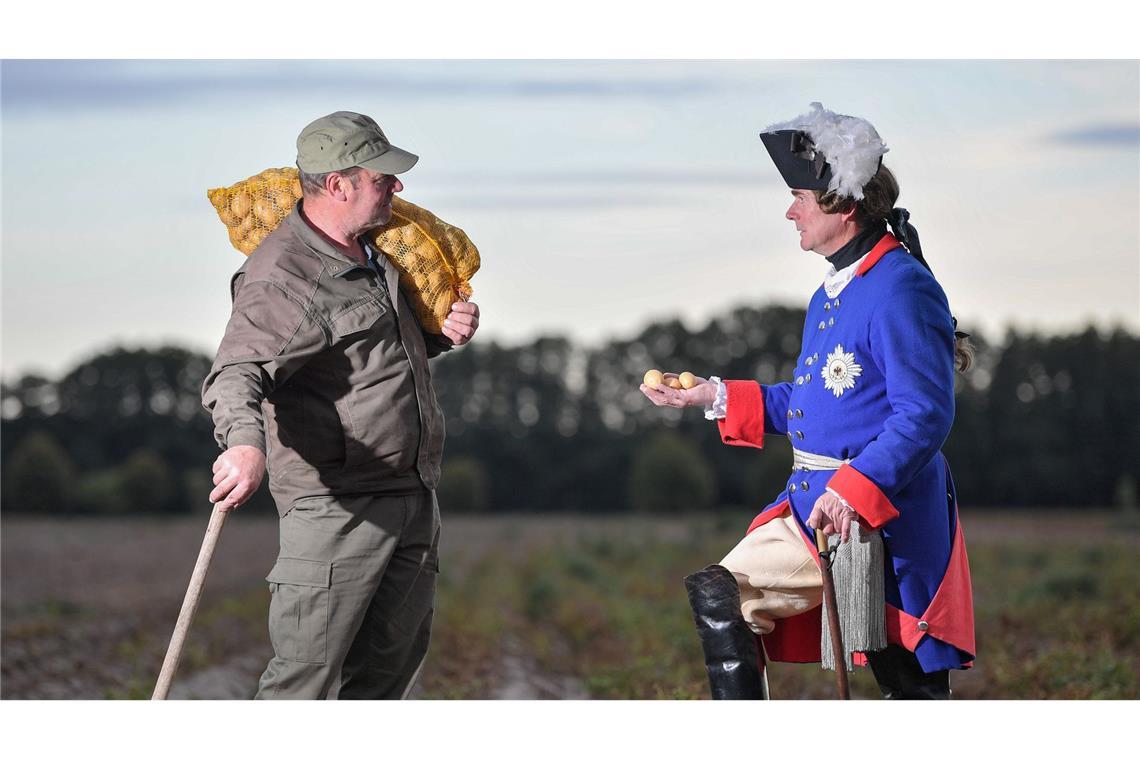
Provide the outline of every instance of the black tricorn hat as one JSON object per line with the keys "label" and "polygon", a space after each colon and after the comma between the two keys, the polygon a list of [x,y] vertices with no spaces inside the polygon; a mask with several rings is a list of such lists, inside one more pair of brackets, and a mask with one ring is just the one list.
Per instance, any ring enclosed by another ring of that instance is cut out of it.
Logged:
{"label": "black tricorn hat", "polygon": [[822,152],[816,150],[812,139],[806,132],[792,129],[785,129],[776,131],[761,133],[760,138],[785,182],[792,189],[828,191],[832,176],[831,168]]}

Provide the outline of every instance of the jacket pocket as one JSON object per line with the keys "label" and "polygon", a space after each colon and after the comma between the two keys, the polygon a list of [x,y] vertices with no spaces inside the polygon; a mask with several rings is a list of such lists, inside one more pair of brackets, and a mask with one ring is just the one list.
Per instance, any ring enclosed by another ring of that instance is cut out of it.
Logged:
{"label": "jacket pocket", "polygon": [[330,315],[330,322],[334,339],[340,339],[361,332],[370,330],[387,311],[386,306],[368,295]]}
{"label": "jacket pocket", "polygon": [[271,593],[269,617],[269,634],[276,656],[285,660],[310,663],[325,663],[327,655],[327,647],[331,563],[293,558],[279,558],[267,578]]}

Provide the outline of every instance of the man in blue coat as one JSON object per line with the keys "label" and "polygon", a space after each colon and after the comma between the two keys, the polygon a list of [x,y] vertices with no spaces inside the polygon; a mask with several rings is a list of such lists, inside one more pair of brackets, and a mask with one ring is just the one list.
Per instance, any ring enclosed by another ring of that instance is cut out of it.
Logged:
{"label": "man in blue coat", "polygon": [[[840,608],[863,605],[853,617],[870,621],[872,644],[860,643],[860,633],[843,631],[854,664],[869,664],[885,698],[949,698],[949,670],[969,667],[974,658],[972,597],[967,558],[948,465],[940,451],[954,417],[954,371],[970,364],[966,336],[956,332],[944,293],[927,266],[905,209],[895,209],[899,186],[881,159],[887,148],[868,121],[827,111],[816,102],[809,113],[767,129],[760,137],[794,197],[785,217],[795,223],[802,249],[824,255],[831,267],[810,302],[794,377],[774,385],[710,378],[689,389],[641,386],[657,406],[700,406],[717,422],[725,444],[763,448],[765,436],[785,435],[794,447],[794,467],[784,490],[756,517],[744,539],[720,562],[685,579],[704,650],[714,698],[767,698],[764,660],[807,662],[821,660],[821,578],[812,533],[817,528],[845,543],[853,556],[875,557],[868,582],[839,584]],[[879,599],[867,603],[864,586],[879,587]],[[859,556],[856,547],[865,545],[882,548]]]}

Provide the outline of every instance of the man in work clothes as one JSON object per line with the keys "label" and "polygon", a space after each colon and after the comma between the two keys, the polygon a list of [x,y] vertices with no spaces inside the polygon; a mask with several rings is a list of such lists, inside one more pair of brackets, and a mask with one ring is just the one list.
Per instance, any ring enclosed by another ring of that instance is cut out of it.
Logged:
{"label": "man in work clothes", "polygon": [[412,688],[428,647],[438,563],[439,511],[434,490],[439,477],[445,424],[432,387],[428,359],[472,339],[480,320],[475,303],[456,302],[440,336],[424,333],[398,284],[398,273],[363,235],[391,219],[393,194],[404,188],[397,176],[413,167],[418,157],[392,145],[371,117],[340,111],[308,124],[296,140],[303,199],[249,257],[232,279],[233,311],[203,390],[203,402],[214,418],[216,439],[224,450],[213,465],[215,488],[209,498],[222,510],[236,509],[254,493],[268,468],[269,486],[280,515],[280,554],[268,578],[272,595],[268,624],[275,655],[260,679],[257,698],[402,698]]}
{"label": "man in work clothes", "polygon": [[[948,464],[940,451],[954,417],[954,370],[970,365],[965,334],[956,333],[945,295],[926,263],[906,210],[895,208],[899,186],[881,159],[887,149],[872,126],[863,119],[834,113],[815,103],[811,112],[762,132],[762,141],[794,197],[785,217],[796,225],[801,249],[822,255],[831,266],[810,301],[794,378],[767,386],[752,380],[721,381],[714,377],[688,390],[641,387],[654,404],[678,407],[703,405],[727,444],[762,448],[768,436],[786,436],[793,446],[794,466],[783,491],[754,519],[745,538],[720,562],[686,579],[715,698],[765,698],[763,659],[808,663],[821,660],[821,579],[812,529],[881,547],[874,551],[846,547],[849,556],[868,557],[861,582],[836,589],[863,600],[851,618],[866,624],[877,644],[846,649],[854,662],[869,664],[885,698],[949,698],[949,670],[970,667],[975,651],[970,574]],[[874,584],[879,594],[862,594]]]}

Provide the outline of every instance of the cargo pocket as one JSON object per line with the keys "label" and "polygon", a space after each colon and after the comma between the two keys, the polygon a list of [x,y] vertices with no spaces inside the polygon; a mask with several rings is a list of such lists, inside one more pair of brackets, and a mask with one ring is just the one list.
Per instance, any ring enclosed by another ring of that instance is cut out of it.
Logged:
{"label": "cargo pocket", "polygon": [[309,663],[325,663],[327,655],[327,644],[331,563],[293,558],[279,558],[267,578],[271,593],[269,633],[274,652],[280,659]]}

